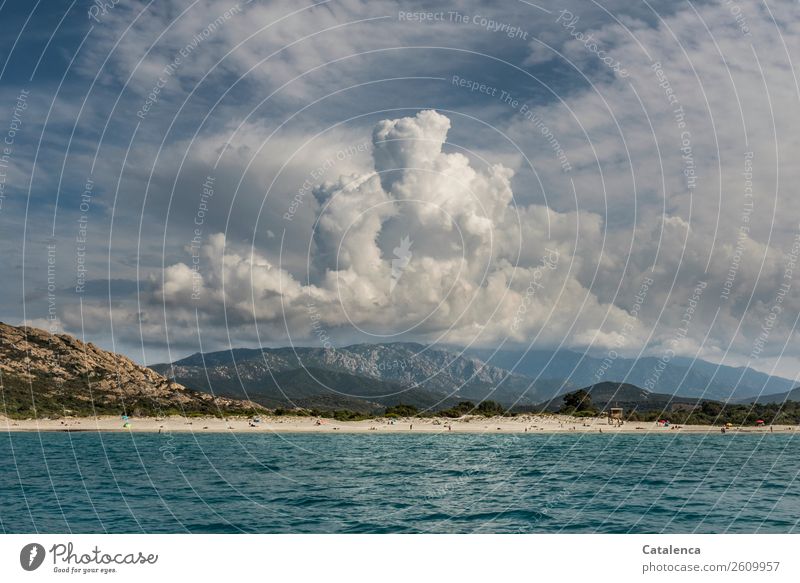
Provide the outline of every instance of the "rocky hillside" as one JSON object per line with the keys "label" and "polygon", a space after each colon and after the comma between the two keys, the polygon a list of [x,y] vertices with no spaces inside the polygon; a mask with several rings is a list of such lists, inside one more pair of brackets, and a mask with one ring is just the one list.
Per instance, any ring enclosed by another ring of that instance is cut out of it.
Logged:
{"label": "rocky hillside", "polygon": [[194,391],[164,377],[152,370],[138,365],[126,357],[100,349],[90,343],[86,344],[66,334],[56,335],[32,327],[15,327],[0,322],[0,414],[18,418],[72,415],[126,414],[130,415],[205,414],[212,415],[246,413],[254,410],[255,404]]}

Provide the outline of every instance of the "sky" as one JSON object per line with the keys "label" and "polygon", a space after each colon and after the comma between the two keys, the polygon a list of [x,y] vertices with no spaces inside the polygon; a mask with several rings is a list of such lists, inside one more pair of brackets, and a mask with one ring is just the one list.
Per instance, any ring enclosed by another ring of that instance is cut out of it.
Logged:
{"label": "sky", "polygon": [[399,2],[346,0],[309,3],[260,1],[54,2],[2,0],[0,20],[0,320],[69,333],[143,363],[172,361],[191,353],[235,346],[344,346],[352,343],[408,341],[459,346],[585,350],[599,356],[687,356],[796,377],[800,360],[797,326],[800,307],[799,86],[795,64],[800,57],[800,3],[787,1],[651,2]]}

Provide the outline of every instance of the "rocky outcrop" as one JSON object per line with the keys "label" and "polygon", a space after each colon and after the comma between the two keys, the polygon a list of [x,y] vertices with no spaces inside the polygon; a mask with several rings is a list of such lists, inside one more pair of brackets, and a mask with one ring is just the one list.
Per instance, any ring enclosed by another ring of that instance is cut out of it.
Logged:
{"label": "rocky outcrop", "polygon": [[37,416],[111,414],[146,415],[181,414],[231,414],[257,408],[255,404],[194,391],[167,379],[151,369],[137,365],[127,357],[100,349],[91,343],[86,343],[66,334],[54,335],[36,328],[11,326],[0,322],[0,383],[3,399],[0,403],[0,413],[14,417]]}

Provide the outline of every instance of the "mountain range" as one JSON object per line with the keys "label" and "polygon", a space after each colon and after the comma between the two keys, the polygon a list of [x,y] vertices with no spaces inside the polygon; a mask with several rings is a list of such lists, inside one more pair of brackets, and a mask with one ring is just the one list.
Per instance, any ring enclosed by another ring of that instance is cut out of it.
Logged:
{"label": "mountain range", "polygon": [[666,362],[654,357],[603,359],[566,350],[551,351],[471,350],[435,348],[416,343],[387,343],[383,344],[360,344],[339,348],[294,347],[254,349],[234,349],[202,354],[198,353],[170,364],[153,365],[154,370],[194,389],[241,399],[250,399],[269,407],[339,408],[370,412],[396,404],[409,404],[424,410],[438,410],[463,400],[479,401],[494,400],[507,407],[552,409],[565,393],[584,387],[594,387],[600,396],[610,386],[623,387],[623,395],[615,398],[630,407],[635,403],[645,407],[695,403],[699,400],[776,402],[795,387],[792,381],[751,370],[677,357]]}
{"label": "mountain range", "polygon": [[359,410],[373,410],[396,404],[410,404],[422,409],[440,409],[464,400],[481,401],[488,399],[509,405],[516,403],[532,405],[540,401],[553,387],[547,382],[535,385],[528,378],[485,363],[474,357],[414,343],[391,343],[387,344],[360,344],[336,349],[303,347],[252,349],[235,349],[204,354],[198,353],[170,364],[153,365],[153,369],[191,388],[239,398],[246,398],[268,406],[338,407]]}

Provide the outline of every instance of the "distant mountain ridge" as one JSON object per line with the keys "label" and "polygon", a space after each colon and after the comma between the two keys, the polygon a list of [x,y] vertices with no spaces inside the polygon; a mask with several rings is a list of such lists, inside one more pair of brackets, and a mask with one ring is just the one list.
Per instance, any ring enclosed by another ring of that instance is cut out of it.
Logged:
{"label": "distant mountain ridge", "polygon": [[792,390],[780,393],[766,394],[739,399],[738,402],[744,404],[757,403],[762,404],[775,403],[779,404],[789,401],[796,401],[800,402],[800,387],[797,387]]}
{"label": "distant mountain ridge", "polygon": [[746,399],[753,396],[790,391],[796,387],[796,383],[788,379],[768,375],[749,368],[733,367],[680,357],[675,357],[664,363],[657,357],[644,357],[637,359],[621,358],[607,359],[567,350],[532,350],[526,353],[522,350],[502,350],[497,352],[487,349],[468,349],[468,353],[497,366],[531,378],[562,382],[567,390],[580,388],[606,381],[628,383],[659,393],[721,401]]}

